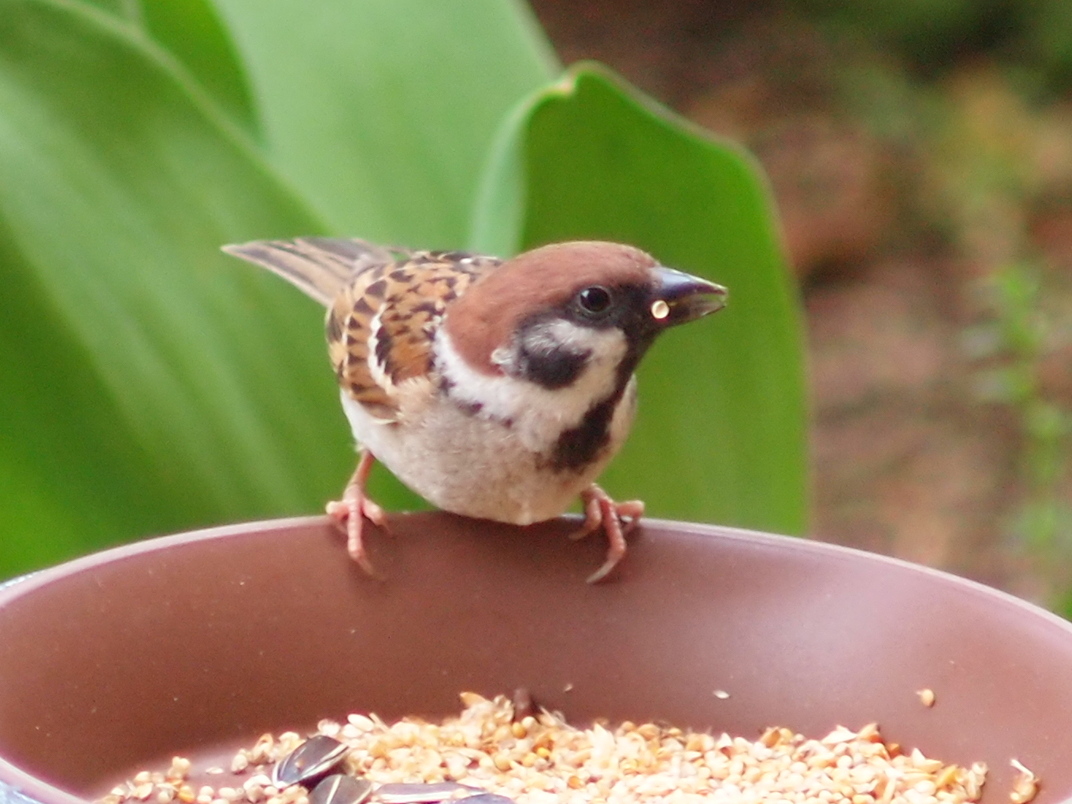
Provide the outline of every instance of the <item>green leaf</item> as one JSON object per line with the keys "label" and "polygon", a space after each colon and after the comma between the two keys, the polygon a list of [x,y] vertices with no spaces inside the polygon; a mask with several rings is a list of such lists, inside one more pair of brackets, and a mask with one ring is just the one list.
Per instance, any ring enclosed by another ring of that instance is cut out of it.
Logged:
{"label": "green leaf", "polygon": [[175,62],[116,16],[80,4],[31,0],[3,0],[0,54],[0,266],[5,277],[0,329],[5,370],[0,377],[0,507],[5,513],[5,533],[0,542],[0,571],[8,573],[94,545],[195,524],[311,509],[335,492],[352,461],[314,306],[277,280],[218,254],[218,244],[272,231],[319,231],[323,226],[279,183],[260,158]]}
{"label": "green leaf", "polygon": [[[519,2],[496,0],[324,0],[299,6],[291,0],[216,0],[236,39],[259,110],[266,151],[272,161],[329,222],[333,232],[412,246],[450,248],[464,242],[478,174],[502,116],[521,98],[551,77],[556,64],[528,9]],[[264,231],[263,236],[300,235],[301,231]]]}
{"label": "green leaf", "polygon": [[233,45],[213,5],[207,0],[141,0],[141,19],[149,35],[181,62],[199,84],[232,119],[252,134],[255,130],[255,116],[251,97]]}
{"label": "green leaf", "polygon": [[609,489],[619,497],[642,496],[653,515],[703,519],[800,534],[806,522],[806,429],[800,314],[794,285],[785,267],[773,223],[769,193],[755,164],[735,146],[717,141],[644,98],[601,68],[583,65],[568,72],[561,82],[536,94],[504,127],[486,172],[473,223],[472,246],[505,254],[551,241],[592,238],[630,242],[649,251],[666,264],[711,278],[730,287],[729,307],[712,318],[666,333],[640,368],[640,415],[632,436],[604,478]]}
{"label": "green leaf", "polygon": [[208,0],[82,0],[114,15],[131,26],[133,35],[141,34],[151,39],[178,62],[223,111],[251,134],[255,132],[252,101],[232,43],[215,9]]}

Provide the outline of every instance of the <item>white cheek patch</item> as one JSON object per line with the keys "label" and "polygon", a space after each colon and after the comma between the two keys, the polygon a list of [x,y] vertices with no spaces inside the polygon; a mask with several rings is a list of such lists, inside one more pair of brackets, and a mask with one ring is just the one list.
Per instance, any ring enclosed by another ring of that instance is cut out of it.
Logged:
{"label": "white cheek patch", "polygon": [[[587,351],[592,355],[584,369],[573,383],[566,387],[550,390],[529,381],[504,375],[489,375],[473,370],[457,353],[443,327],[439,329],[435,343],[435,354],[438,367],[450,384],[450,395],[460,403],[479,409],[479,415],[510,423],[527,448],[540,452],[549,449],[563,431],[577,426],[592,405],[612,394],[616,386],[618,367],[628,350],[624,334],[616,328],[600,330],[582,327],[559,320],[547,334],[554,337],[557,345],[568,344],[570,348]],[[493,359],[510,360],[510,349],[496,349]]]}
{"label": "white cheek patch", "polygon": [[[575,353],[591,352],[605,340],[597,336],[605,335],[609,331],[600,331],[579,326],[563,319],[553,319],[534,326],[530,329],[526,339],[530,345],[548,351],[560,349]],[[499,351],[509,351],[509,347],[500,347]]]}
{"label": "white cheek patch", "polygon": [[619,365],[625,357],[628,350],[628,344],[624,333],[617,328],[601,329],[594,329],[568,324],[576,333],[576,341],[579,347],[590,350],[592,355],[591,362],[596,365],[613,369],[616,372]]}
{"label": "white cheek patch", "polygon": [[[541,348],[546,351],[562,349],[572,353],[589,355],[589,364],[593,366],[617,365],[625,355],[627,346],[624,334],[617,328],[599,329],[581,326],[562,319],[552,319],[530,330],[527,339],[527,346]],[[498,348],[496,352],[510,353],[510,346]]]}

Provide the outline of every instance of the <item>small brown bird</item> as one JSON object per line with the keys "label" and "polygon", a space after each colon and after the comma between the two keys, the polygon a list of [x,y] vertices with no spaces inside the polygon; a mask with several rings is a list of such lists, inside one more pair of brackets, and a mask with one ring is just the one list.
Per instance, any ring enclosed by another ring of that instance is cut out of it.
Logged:
{"label": "small brown bird", "polygon": [[377,457],[406,485],[438,507],[461,515],[523,525],[555,518],[579,497],[586,517],[576,537],[604,529],[609,545],[605,562],[587,581],[601,581],[618,563],[626,551],[624,534],[644,514],[642,501],[615,503],[594,481],[622,445],[634,418],[636,399],[635,367],[654,339],[665,328],[696,319],[725,306],[725,288],[664,266],[637,248],[608,242],[569,242],[541,247],[507,260],[477,254],[386,248],[358,240],[311,237],[225,246],[224,251],[274,271],[328,308],[326,323],[329,352],[341,390],[342,403],[359,447],[360,461],[341,498],[326,508],[346,531],[350,556],[372,575],[362,538],[363,519],[384,526],[384,512],[364,492],[369,471]]}

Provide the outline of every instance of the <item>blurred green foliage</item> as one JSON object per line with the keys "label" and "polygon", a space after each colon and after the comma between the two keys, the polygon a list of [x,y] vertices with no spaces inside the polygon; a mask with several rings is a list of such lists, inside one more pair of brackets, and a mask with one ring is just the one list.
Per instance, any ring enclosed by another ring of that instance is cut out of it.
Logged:
{"label": "blurred green foliage", "polygon": [[809,17],[832,26],[852,38],[864,38],[885,50],[896,54],[922,75],[933,76],[974,56],[985,55],[998,61],[1017,74],[1024,89],[1042,96],[1057,96],[1072,86],[1072,10],[1066,0],[890,0],[858,0],[849,4],[831,0],[793,0]]}
{"label": "blurred green foliage", "polygon": [[[219,244],[326,232],[421,247],[480,247],[508,254],[535,244],[570,237],[607,237],[638,243],[670,264],[715,278],[731,287],[731,307],[714,319],[667,336],[641,370],[641,412],[635,437],[607,477],[611,493],[645,498],[653,515],[697,518],[798,533],[806,518],[805,420],[798,304],[777,241],[765,184],[749,157],[698,132],[597,66],[562,72],[527,8],[509,0],[328,0],[312,5],[280,0],[0,0],[0,351],[0,577],[116,542],[199,525],[319,510],[342,487],[354,456],[325,355],[319,309],[276,278],[218,254]],[[388,509],[421,504],[382,471],[371,490]]]}
{"label": "blurred green foliage", "polygon": [[1047,393],[1043,379],[1047,357],[1063,317],[1044,300],[1047,291],[1060,298],[1053,276],[1042,266],[1026,262],[1010,264],[987,279],[983,286],[993,317],[966,332],[966,343],[975,357],[987,360],[989,364],[977,377],[977,391],[986,402],[1004,405],[1015,411],[1021,438],[1018,460],[1019,492],[1011,513],[1010,531],[1027,551],[1049,570],[1041,575],[1050,583],[1050,605],[1067,617],[1072,617],[1072,574],[1069,569],[1072,552],[1072,507],[1061,492],[1068,474],[1068,451],[1072,428],[1072,412],[1062,400]]}

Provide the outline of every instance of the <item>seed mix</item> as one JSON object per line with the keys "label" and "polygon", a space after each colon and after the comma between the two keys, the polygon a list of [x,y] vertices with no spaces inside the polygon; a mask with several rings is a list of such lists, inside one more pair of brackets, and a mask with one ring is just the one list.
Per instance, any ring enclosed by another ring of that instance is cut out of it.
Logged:
{"label": "seed mix", "polygon": [[[144,771],[113,789],[100,804],[307,804],[318,780],[311,775],[291,784],[293,764],[318,766],[312,748],[323,753],[323,772],[344,773],[363,781],[361,785],[341,785],[335,776],[320,789],[365,791],[359,801],[330,800],[332,804],[455,801],[513,801],[519,804],[759,804],[959,804],[979,801],[988,769],[982,762],[966,767],[943,762],[883,740],[875,723],[855,731],[840,726],[822,738],[809,738],[785,728],[769,728],[756,740],[693,731],[651,723],[624,722],[614,728],[600,722],[586,729],[570,726],[561,715],[520,705],[504,695],[489,699],[474,693],[462,693],[462,714],[434,723],[410,717],[388,724],[373,714],[352,714],[343,722],[322,720],[310,741],[295,733],[267,734],[235,755],[229,771],[241,784],[192,786],[190,761],[177,756],[166,771]],[[1027,804],[1037,791],[1037,777],[1014,760],[1020,775],[1010,798],[1015,804]]]}

